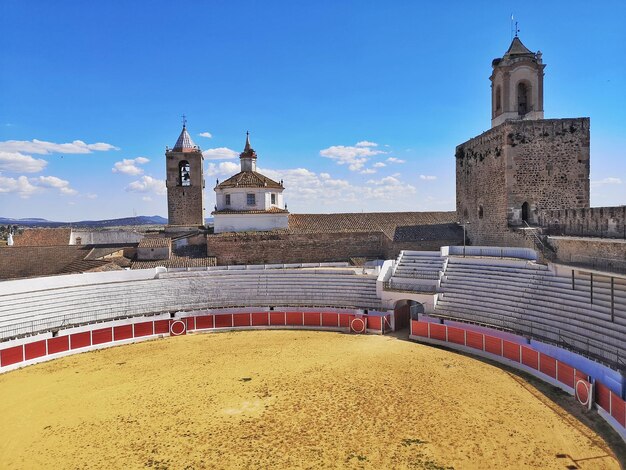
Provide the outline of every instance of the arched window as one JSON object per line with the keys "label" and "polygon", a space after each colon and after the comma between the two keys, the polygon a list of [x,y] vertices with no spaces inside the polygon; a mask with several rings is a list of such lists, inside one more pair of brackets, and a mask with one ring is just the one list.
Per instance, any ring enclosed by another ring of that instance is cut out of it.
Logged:
{"label": "arched window", "polygon": [[522,205],[522,219],[524,222],[528,222],[529,220],[529,206],[528,202],[524,202]]}
{"label": "arched window", "polygon": [[495,93],[495,103],[496,113],[500,113],[502,111],[502,107],[501,88],[499,84],[496,88]]}
{"label": "arched window", "polygon": [[190,169],[190,165],[188,161],[184,160],[179,163],[179,184],[182,186],[191,186]]}
{"label": "arched window", "polygon": [[518,110],[519,115],[525,115],[530,111],[529,106],[529,99],[530,97],[529,88],[525,82],[519,82],[517,86]]}
{"label": "arched window", "polygon": [[479,205],[478,210],[478,215],[479,219],[482,219],[483,217],[484,212],[483,210],[483,206],[481,205]]}

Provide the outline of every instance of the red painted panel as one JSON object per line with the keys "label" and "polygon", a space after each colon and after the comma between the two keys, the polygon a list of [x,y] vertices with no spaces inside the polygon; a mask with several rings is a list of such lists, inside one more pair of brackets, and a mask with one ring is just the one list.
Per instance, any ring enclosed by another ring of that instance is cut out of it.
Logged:
{"label": "red painted panel", "polygon": [[540,371],[545,374],[553,378],[556,378],[556,360],[553,358],[542,353],[540,353]]}
{"label": "red painted panel", "polygon": [[339,326],[349,328],[351,320],[356,316],[346,313],[340,313],[339,316]]}
{"label": "red painted panel", "polygon": [[104,329],[92,330],[92,343],[93,345],[105,343],[112,341],[112,328],[102,328]]}
{"label": "red painted panel", "polygon": [[624,427],[626,427],[626,407],[625,403],[619,396],[612,392],[611,392],[611,415]]}
{"label": "red painted panel", "polygon": [[321,314],[322,316],[322,326],[327,327],[335,327],[339,326],[339,321],[338,314],[334,313],[330,313],[326,312]]}
{"label": "red painted panel", "polygon": [[152,335],[153,333],[153,321],[149,321],[151,322],[143,322],[134,324],[134,336],[137,337]]}
{"label": "red painted panel", "polygon": [[304,312],[304,325],[309,326],[320,326],[321,322],[320,317],[322,315],[318,312]]}
{"label": "red painted panel", "polygon": [[220,315],[215,315],[215,327],[218,328],[228,327],[232,327],[232,314],[218,314]]}
{"label": "red painted panel", "polygon": [[24,346],[20,345],[1,350],[0,353],[0,366],[6,366],[24,361],[23,352],[23,347]]}
{"label": "red painted panel", "polygon": [[85,332],[77,333],[70,335],[70,348],[75,349],[90,346],[91,344],[91,333],[88,331]]}
{"label": "red painted panel", "polygon": [[69,350],[69,336],[62,336],[60,337],[51,338],[47,340],[48,344],[48,354],[52,354]]}
{"label": "red painted panel", "polygon": [[200,316],[196,317],[196,328],[199,329],[208,329],[213,328],[213,315],[207,315],[203,316]]}
{"label": "red painted panel", "polygon": [[367,329],[380,331],[382,326],[382,324],[381,317],[375,316],[368,316],[367,319]]}
{"label": "red painted panel", "polygon": [[441,324],[434,323],[430,323],[430,337],[434,339],[445,341],[446,339],[446,326]]}
{"label": "red painted panel", "polygon": [[117,326],[113,328],[114,334],[114,340],[117,341],[127,339],[129,339],[133,337],[132,325],[124,325],[120,326]]}
{"label": "red painted panel", "polygon": [[269,325],[269,317],[267,312],[258,312],[250,314],[252,315],[252,325],[255,326],[264,326]]}
{"label": "red painted panel", "polygon": [[287,312],[286,315],[286,325],[301,326],[303,323],[303,316],[301,312]]}
{"label": "red painted panel", "polygon": [[465,334],[463,329],[452,327],[448,327],[448,341],[451,342],[458,344],[464,345],[465,343]]}
{"label": "red painted panel", "polygon": [[595,400],[597,404],[605,410],[609,412],[610,406],[610,396],[611,392],[609,388],[605,386],[596,380],[595,385]]}
{"label": "red painted panel", "polygon": [[587,381],[588,379],[588,375],[583,372],[579,370],[575,370],[575,378],[577,379],[581,379]]}
{"label": "red painted panel", "polygon": [[502,340],[499,338],[486,335],[485,334],[485,351],[500,356],[502,355]]}
{"label": "red painted panel", "polygon": [[285,324],[285,313],[283,312],[270,312],[270,325],[275,326],[284,326]]}
{"label": "red painted panel", "polygon": [[531,348],[530,347],[522,346],[522,364],[532,368],[538,370],[539,365],[539,353]]}
{"label": "red painted panel", "polygon": [[559,361],[557,369],[557,375],[558,373],[557,379],[561,382],[572,388],[574,387],[574,368],[564,363]]}
{"label": "red painted panel", "polygon": [[480,333],[470,331],[466,331],[466,345],[473,348],[481,350],[483,349],[483,335]]}
{"label": "red painted panel", "polygon": [[235,327],[239,327],[250,326],[250,314],[248,313],[239,313],[237,314],[233,314],[233,319],[234,325]]}
{"label": "red painted panel", "polygon": [[25,360],[28,360],[44,356],[46,355],[46,340],[37,341],[32,343],[25,344]]}
{"label": "red painted panel", "polygon": [[186,328],[187,331],[196,329],[195,322],[195,317],[186,317],[182,319],[185,322]]}
{"label": "red painted panel", "polygon": [[520,362],[520,346],[519,344],[503,340],[503,356],[508,359],[512,360],[516,362]]}

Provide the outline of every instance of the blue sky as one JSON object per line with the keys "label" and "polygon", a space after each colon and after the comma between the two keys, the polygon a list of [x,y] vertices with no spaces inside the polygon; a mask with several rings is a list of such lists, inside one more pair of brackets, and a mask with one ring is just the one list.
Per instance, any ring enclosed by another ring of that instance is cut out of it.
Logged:
{"label": "blue sky", "polygon": [[528,49],[542,51],[545,67],[545,118],[591,116],[592,206],[626,204],[626,2],[525,2],[522,11],[519,2],[300,1],[263,1],[109,2],[1,0],[0,13],[0,217],[42,217],[67,221],[157,214],[167,216],[163,183],[165,146],[174,144],[181,128],[181,114],[186,114],[192,139],[206,151],[207,213],[214,205],[213,183],[238,171],[236,154],[243,149],[246,129],[259,156],[258,165],[268,176],[285,181],[285,198],[291,212],[402,211],[453,210],[455,205],[454,146],[490,128],[490,87],[491,59],[502,56],[510,44],[510,13],[519,21],[520,37]]}

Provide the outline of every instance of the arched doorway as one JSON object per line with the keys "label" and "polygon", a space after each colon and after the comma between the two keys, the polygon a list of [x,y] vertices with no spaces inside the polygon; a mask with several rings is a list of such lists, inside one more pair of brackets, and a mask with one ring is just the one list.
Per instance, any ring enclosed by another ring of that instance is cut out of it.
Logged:
{"label": "arched doorway", "polygon": [[413,300],[404,299],[396,302],[394,309],[394,329],[397,331],[408,327],[411,319],[415,320],[419,320],[419,315],[423,315],[425,313],[423,304]]}
{"label": "arched doorway", "polygon": [[528,202],[524,202],[522,205],[522,221],[528,223],[529,221],[529,206]]}

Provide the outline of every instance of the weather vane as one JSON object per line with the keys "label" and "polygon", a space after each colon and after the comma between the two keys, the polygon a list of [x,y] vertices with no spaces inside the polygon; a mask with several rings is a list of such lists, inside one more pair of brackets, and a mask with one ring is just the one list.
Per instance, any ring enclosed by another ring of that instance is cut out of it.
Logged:
{"label": "weather vane", "polygon": [[184,115],[183,113],[182,118],[183,126],[186,127],[186,123],[187,121],[185,113]]}
{"label": "weather vane", "polygon": [[518,23],[516,20],[514,23],[514,16],[515,15],[511,14],[511,38],[512,40],[514,35],[514,37],[518,37],[518,33],[521,31],[518,28]]}

